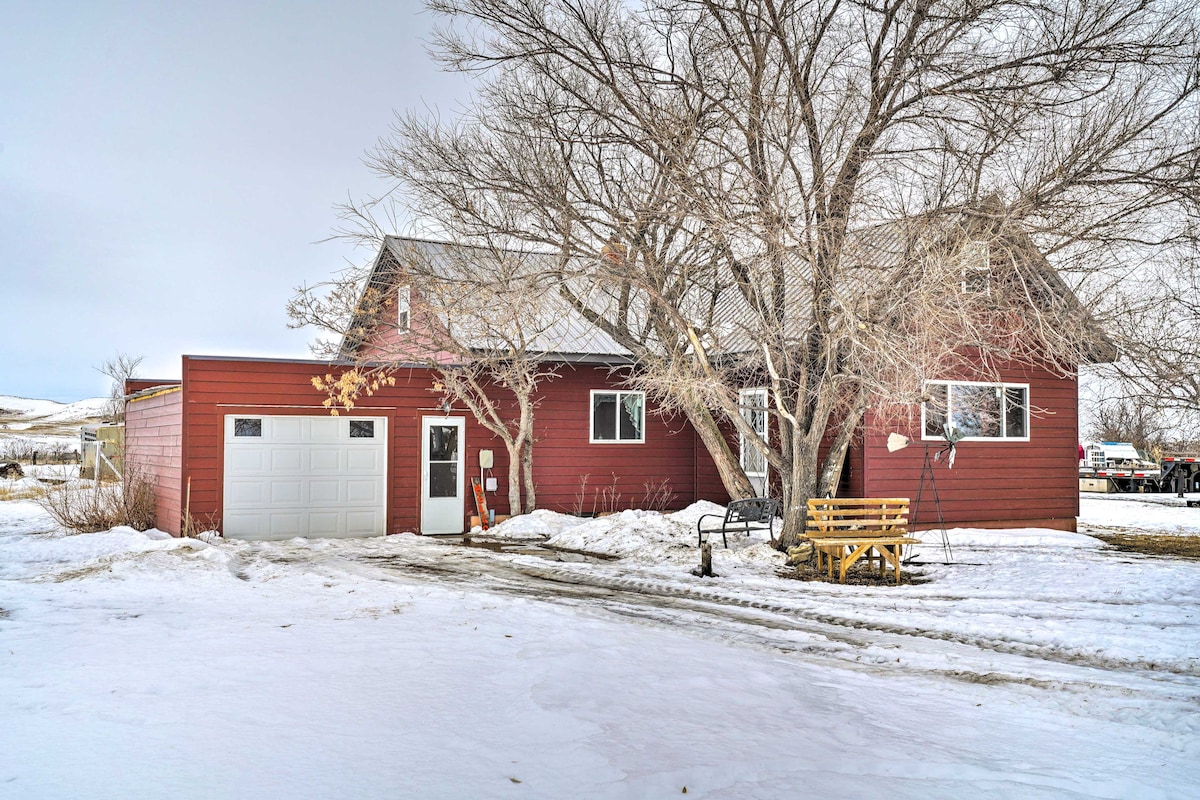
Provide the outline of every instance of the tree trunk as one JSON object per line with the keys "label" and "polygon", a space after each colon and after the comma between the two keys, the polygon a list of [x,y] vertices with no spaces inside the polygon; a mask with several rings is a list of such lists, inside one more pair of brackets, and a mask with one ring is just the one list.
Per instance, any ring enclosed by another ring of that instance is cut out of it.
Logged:
{"label": "tree trunk", "polygon": [[525,513],[531,512],[537,508],[536,497],[536,491],[533,473],[533,453],[534,447],[532,438],[525,440],[520,459],[525,491]]}
{"label": "tree trunk", "polygon": [[696,430],[715,464],[724,486],[731,499],[744,499],[754,497],[756,492],[745,474],[736,455],[731,450],[723,434],[709,410],[699,406],[689,406],[686,410],[687,416],[693,427]]}
{"label": "tree trunk", "polygon": [[785,552],[788,548],[796,546],[805,529],[807,510],[807,501],[813,494],[816,481],[815,454],[806,453],[805,438],[793,433],[792,442],[792,469],[789,481],[786,476],[782,476],[783,504],[783,526],[776,544],[777,549]]}
{"label": "tree trunk", "polygon": [[505,442],[508,454],[508,486],[509,514],[514,516],[523,513],[521,499],[521,455],[515,443]]}
{"label": "tree trunk", "polygon": [[864,413],[863,408],[855,408],[841,420],[840,427],[827,454],[815,487],[818,496],[837,496],[841,476],[846,455],[856,429]]}

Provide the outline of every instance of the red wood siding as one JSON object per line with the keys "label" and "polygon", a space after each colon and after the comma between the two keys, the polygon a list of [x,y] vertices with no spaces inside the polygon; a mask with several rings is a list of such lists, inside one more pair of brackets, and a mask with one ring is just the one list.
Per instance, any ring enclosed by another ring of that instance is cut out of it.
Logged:
{"label": "red wood siding", "polygon": [[[647,483],[655,485],[666,479],[676,495],[672,508],[684,507],[696,498],[697,470],[707,457],[684,418],[658,416],[651,405],[644,444],[590,444],[590,391],[619,385],[606,367],[562,365],[559,376],[541,385],[535,419],[535,474],[539,507],[563,511],[637,507],[644,504]],[[193,514],[213,515],[218,521],[223,503],[223,419],[226,413],[324,415],[323,394],[312,387],[311,377],[337,370],[319,362],[265,361],[185,357],[183,369],[188,434],[183,463],[184,480],[191,477]],[[388,417],[392,440],[389,450],[389,531],[417,530],[420,516],[420,433],[422,416],[444,416],[437,406],[442,396],[430,390],[437,378],[434,370],[414,366],[396,374],[396,385],[360,399],[352,413]],[[490,474],[498,480],[498,490],[488,496],[489,507],[507,514],[507,453],[501,441],[476,422],[469,412],[458,407],[449,413],[465,418],[466,478],[479,475],[479,449],[492,449],[496,463]],[[474,503],[464,498],[464,519]],[[606,488],[616,499],[605,500]],[[581,488],[581,475],[589,476]]]}
{"label": "red wood siding", "polygon": [[125,425],[125,469],[127,475],[137,474],[154,483],[156,502],[156,527],[177,536],[181,532],[182,510],[183,392],[177,388],[135,400],[127,403]]}
{"label": "red wood siding", "polygon": [[[1077,448],[1078,439],[1077,382],[1074,376],[1065,379],[1043,369],[1009,365],[1000,369],[1001,380],[1008,383],[1029,383],[1030,441],[967,441],[959,443],[954,468],[949,470],[944,459],[934,466],[944,519],[948,525],[986,527],[1049,527],[1074,530],[1079,507]],[[878,497],[902,496],[916,499],[925,447],[920,444],[920,408],[916,406],[893,414],[870,413],[868,417],[864,450],[864,495]],[[927,486],[920,507],[913,509],[920,529],[936,523],[936,511]],[[906,434],[913,442],[908,448],[890,454],[885,447],[889,432]],[[935,453],[940,447],[936,441],[932,443]]]}
{"label": "red wood siding", "polygon": [[406,359],[421,363],[432,361],[438,364],[453,363],[456,359],[455,355],[442,349],[438,344],[445,344],[448,337],[447,329],[422,301],[420,291],[410,287],[409,329],[402,331],[397,328],[396,289],[391,289],[381,314],[385,320],[376,326],[357,349],[356,354],[359,358],[395,361]]}

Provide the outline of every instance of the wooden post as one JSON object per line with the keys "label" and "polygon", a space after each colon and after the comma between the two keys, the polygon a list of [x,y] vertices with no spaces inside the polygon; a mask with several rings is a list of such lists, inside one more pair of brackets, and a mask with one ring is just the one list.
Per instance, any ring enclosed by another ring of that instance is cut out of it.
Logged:
{"label": "wooden post", "polygon": [[716,577],[712,570],[712,547],[710,543],[704,542],[700,548],[701,561],[698,568],[692,570],[692,574],[701,577]]}

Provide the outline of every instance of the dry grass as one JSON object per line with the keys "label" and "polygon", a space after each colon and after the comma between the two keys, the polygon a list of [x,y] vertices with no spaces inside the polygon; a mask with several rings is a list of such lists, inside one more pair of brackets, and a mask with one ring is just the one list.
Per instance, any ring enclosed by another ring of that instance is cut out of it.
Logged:
{"label": "dry grass", "polygon": [[38,501],[56,522],[65,528],[80,533],[104,531],[120,525],[132,527],[138,530],[146,530],[155,526],[155,498],[152,484],[135,474],[127,474],[124,482],[101,482],[97,487],[59,487],[46,492]]}
{"label": "dry grass", "polygon": [[0,501],[35,500],[43,496],[47,493],[46,487],[34,485],[18,485],[14,484],[6,485],[0,482]]}
{"label": "dry grass", "polygon": [[[881,578],[877,567],[872,567],[861,561],[854,564],[847,572],[846,585],[871,586],[896,586],[893,569],[889,566],[886,575]],[[809,582],[839,583],[837,570],[835,565],[834,577],[830,578],[825,570],[818,572],[813,563],[803,563],[798,566],[780,570],[777,574],[784,578]],[[914,572],[901,568],[900,585],[917,585],[930,582],[923,573]]]}
{"label": "dry grass", "polygon": [[1089,534],[1122,551],[1154,556],[1193,559],[1200,559],[1200,536],[1190,535],[1139,534],[1093,533]]}

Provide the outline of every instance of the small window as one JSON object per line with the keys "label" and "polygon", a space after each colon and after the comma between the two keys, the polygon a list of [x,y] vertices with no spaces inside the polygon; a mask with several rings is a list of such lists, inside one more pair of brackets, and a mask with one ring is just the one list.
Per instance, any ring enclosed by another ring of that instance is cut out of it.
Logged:
{"label": "small window", "polygon": [[234,437],[262,437],[262,418],[235,418],[234,423]]}
{"label": "small window", "polygon": [[922,408],[924,438],[940,438],[953,431],[966,439],[1008,439],[1027,440],[1029,436],[1029,418],[1028,387],[1023,385],[992,384],[964,382],[931,382],[926,385],[926,398]]}
{"label": "small window", "polygon": [[374,420],[351,420],[349,424],[349,434],[350,438],[375,438]]}
{"label": "small window", "polygon": [[645,406],[644,392],[618,391],[591,391],[591,439],[592,443],[611,442],[644,442]]}
{"label": "small window", "polygon": [[397,288],[397,328],[401,331],[408,331],[410,327],[410,288],[406,286]]}

